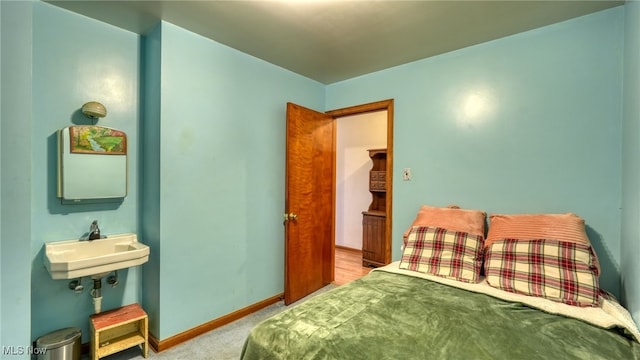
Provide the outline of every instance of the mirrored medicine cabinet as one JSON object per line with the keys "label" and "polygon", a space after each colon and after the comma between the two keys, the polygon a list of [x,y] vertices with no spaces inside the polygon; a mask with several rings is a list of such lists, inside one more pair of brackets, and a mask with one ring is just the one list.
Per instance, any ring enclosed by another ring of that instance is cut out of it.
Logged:
{"label": "mirrored medicine cabinet", "polygon": [[57,174],[58,180],[57,195],[64,204],[111,201],[121,201],[126,197],[128,188],[128,173],[127,140],[126,134],[120,130],[94,125],[71,126],[58,130],[58,169]]}

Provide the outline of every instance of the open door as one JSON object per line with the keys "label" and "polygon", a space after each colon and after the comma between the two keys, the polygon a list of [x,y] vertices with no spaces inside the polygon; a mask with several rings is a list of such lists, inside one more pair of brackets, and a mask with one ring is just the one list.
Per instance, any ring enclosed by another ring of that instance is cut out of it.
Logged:
{"label": "open door", "polygon": [[287,102],[286,133],[286,150],[285,205],[284,223],[285,229],[285,305],[290,304],[332,282],[334,274],[334,252],[335,150],[335,124],[333,116]]}

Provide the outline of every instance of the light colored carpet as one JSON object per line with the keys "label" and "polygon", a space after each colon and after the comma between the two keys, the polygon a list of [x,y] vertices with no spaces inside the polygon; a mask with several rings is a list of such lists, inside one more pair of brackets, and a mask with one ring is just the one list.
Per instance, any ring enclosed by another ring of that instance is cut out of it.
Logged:
{"label": "light colored carpet", "polygon": [[[236,321],[211,331],[160,353],[155,353],[150,348],[148,359],[161,360],[186,359],[191,360],[224,360],[239,359],[244,342],[251,329],[260,322],[286,309],[300,304],[312,297],[336,288],[335,284],[330,284],[289,306],[285,306],[282,301],[276,303]],[[101,359],[108,360],[141,360],[146,359],[141,355],[141,351],[138,347],[134,347]],[[89,359],[88,355],[83,355],[82,360]]]}

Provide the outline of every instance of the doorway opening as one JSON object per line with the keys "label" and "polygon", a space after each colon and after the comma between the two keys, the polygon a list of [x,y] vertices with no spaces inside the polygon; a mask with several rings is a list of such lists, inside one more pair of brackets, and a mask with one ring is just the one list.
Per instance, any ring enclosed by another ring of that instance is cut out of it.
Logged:
{"label": "doorway opening", "polygon": [[[393,99],[326,112],[336,121],[336,160],[334,246],[335,269],[334,278],[338,284],[366,274],[373,264],[382,265],[391,263],[391,225],[393,157]],[[383,169],[378,169],[377,161],[371,158],[372,154],[379,154],[381,149],[386,153]],[[383,207],[375,217],[370,216],[374,203],[382,203]],[[353,260],[355,255],[360,257],[360,265]],[[382,189],[379,185],[382,178]],[[377,187],[372,191],[371,186]]]}
{"label": "doorway opening", "polygon": [[[372,149],[386,149],[387,115],[386,109],[379,111],[336,118],[336,172],[335,227],[335,284],[342,284],[367,274],[371,267],[370,259],[381,257],[379,253],[383,251],[384,226],[368,227],[371,219],[383,225],[385,215],[367,211],[372,209],[373,201],[378,205],[384,205],[384,201],[373,198],[385,195],[379,188],[375,193],[370,192],[371,171],[375,165],[370,155]],[[370,230],[363,236],[365,229]],[[365,250],[367,255],[363,256]]]}

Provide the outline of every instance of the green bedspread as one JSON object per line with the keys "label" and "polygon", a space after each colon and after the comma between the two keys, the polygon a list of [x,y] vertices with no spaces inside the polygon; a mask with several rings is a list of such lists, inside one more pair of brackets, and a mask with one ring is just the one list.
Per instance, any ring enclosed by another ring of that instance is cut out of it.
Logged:
{"label": "green bedspread", "polygon": [[502,359],[640,359],[640,344],[622,335],[620,331],[602,329],[582,321],[540,311],[527,306],[409,276],[381,271],[375,271],[362,278],[315,297],[262,322],[253,329],[247,339],[242,354],[242,359]]}

